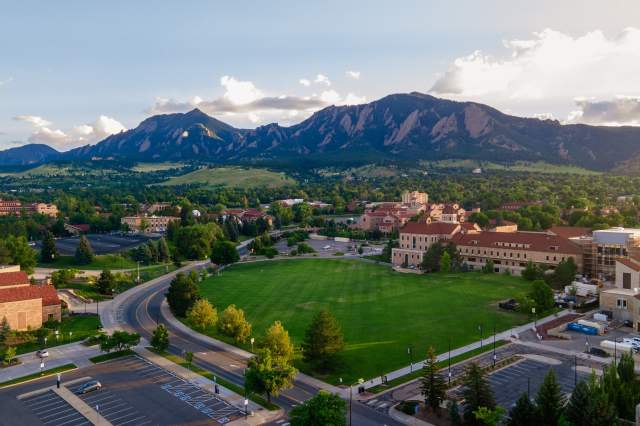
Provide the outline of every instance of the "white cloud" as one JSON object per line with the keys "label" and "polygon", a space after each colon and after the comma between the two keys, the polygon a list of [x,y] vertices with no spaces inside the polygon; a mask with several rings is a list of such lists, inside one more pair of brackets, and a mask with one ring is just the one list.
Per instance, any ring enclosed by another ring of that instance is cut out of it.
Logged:
{"label": "white cloud", "polygon": [[307,87],[311,85],[311,81],[305,78],[303,78],[299,80],[299,83],[304,86]]}
{"label": "white cloud", "polygon": [[346,75],[351,78],[357,80],[359,80],[361,75],[361,73],[360,71],[348,70],[350,71],[346,71]]}
{"label": "white cloud", "polygon": [[570,112],[567,119],[566,123],[581,123],[599,125],[607,125],[612,126],[627,125],[640,126],[640,97],[624,96],[619,96],[611,100],[601,100],[578,98],[575,102],[578,109]]}
{"label": "white cloud", "polygon": [[226,90],[223,97],[232,103],[238,105],[247,104],[264,97],[263,93],[258,89],[255,86],[251,81],[241,81],[229,76],[224,76],[220,78],[220,83]]}
{"label": "white cloud", "polygon": [[92,123],[79,125],[74,127],[67,132],[60,129],[51,128],[53,123],[38,116],[28,115],[20,115],[13,118],[16,120],[25,122],[29,124],[33,127],[33,131],[27,140],[31,143],[42,143],[62,149],[68,149],[82,145],[97,142],[105,138],[110,135],[118,133],[127,129],[121,123],[110,117],[102,115]]}
{"label": "white cloud", "polygon": [[327,76],[322,74],[317,74],[316,79],[315,77],[314,83],[321,84],[323,84],[327,86],[331,86],[331,82]]}
{"label": "white cloud", "polygon": [[640,93],[640,28],[627,28],[615,37],[608,37],[599,29],[576,37],[549,29],[534,34],[530,39],[504,41],[505,54],[498,57],[491,56],[479,51],[457,58],[445,73],[438,78],[430,90],[434,94],[459,99],[470,99],[491,104],[499,108],[515,111],[531,111],[540,108],[541,102],[554,107],[556,115],[566,115],[572,108],[576,95],[600,99],[609,99],[617,93]]}
{"label": "white cloud", "polygon": [[0,86],[6,85],[7,84],[13,81],[13,77],[10,77],[4,80],[0,80]]}
{"label": "white cloud", "polygon": [[[305,97],[281,95],[268,95],[249,81],[240,81],[231,76],[225,76],[219,80],[225,91],[221,97],[210,99],[196,96],[186,100],[182,100],[160,97],[156,98],[154,105],[146,111],[151,114],[157,114],[182,112],[197,108],[211,115],[223,115],[223,119],[235,125],[253,125],[276,121],[285,124],[291,123],[294,118],[303,119],[318,110],[329,105],[340,105],[362,103],[366,99],[349,92],[344,98],[336,90],[328,89],[319,94]],[[325,76],[319,76],[324,78],[317,79],[321,84],[325,84]],[[311,85],[311,80],[301,79],[307,82]]]}

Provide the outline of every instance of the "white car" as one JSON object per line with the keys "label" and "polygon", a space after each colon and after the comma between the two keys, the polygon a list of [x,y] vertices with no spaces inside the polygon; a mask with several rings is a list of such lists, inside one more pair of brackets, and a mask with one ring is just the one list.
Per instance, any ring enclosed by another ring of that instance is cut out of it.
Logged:
{"label": "white car", "polygon": [[42,359],[45,358],[49,357],[49,353],[48,351],[43,349],[44,350],[39,350],[36,352],[36,356]]}

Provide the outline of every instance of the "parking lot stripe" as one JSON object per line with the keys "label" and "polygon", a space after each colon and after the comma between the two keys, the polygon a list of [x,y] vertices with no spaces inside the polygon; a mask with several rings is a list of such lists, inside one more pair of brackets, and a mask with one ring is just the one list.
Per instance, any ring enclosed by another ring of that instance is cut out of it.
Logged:
{"label": "parking lot stripe", "polygon": [[[67,414],[63,416],[60,416],[56,415],[53,420],[57,423],[55,424],[59,424],[58,422],[63,419],[71,417],[76,417],[78,416],[78,412],[74,409],[71,407],[70,406],[70,410],[67,410]],[[48,420],[45,422],[49,422]]]}
{"label": "parking lot stripe", "polygon": [[[138,417],[136,417],[134,418],[125,422],[119,423],[119,426],[122,426],[128,424],[132,422],[136,422],[138,421],[146,418],[146,416],[142,415]],[[136,423],[136,426],[140,424],[142,423]]]}
{"label": "parking lot stripe", "polygon": [[76,426],[74,423],[77,423],[77,426],[92,425],[91,424],[91,423],[87,421],[84,417],[80,415],[79,417],[62,423],[59,423],[55,426],[61,426],[65,425],[72,426]]}
{"label": "parking lot stripe", "polygon": [[49,412],[44,415],[40,416],[42,420],[52,417],[56,417],[61,414],[75,411],[72,406],[68,406],[62,410],[58,410],[54,412]]}

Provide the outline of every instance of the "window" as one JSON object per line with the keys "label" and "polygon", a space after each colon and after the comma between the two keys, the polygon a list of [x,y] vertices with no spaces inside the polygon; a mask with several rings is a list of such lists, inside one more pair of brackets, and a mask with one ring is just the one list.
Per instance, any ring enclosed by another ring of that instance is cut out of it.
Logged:
{"label": "window", "polygon": [[627,300],[625,299],[617,299],[617,308],[620,309],[627,309]]}

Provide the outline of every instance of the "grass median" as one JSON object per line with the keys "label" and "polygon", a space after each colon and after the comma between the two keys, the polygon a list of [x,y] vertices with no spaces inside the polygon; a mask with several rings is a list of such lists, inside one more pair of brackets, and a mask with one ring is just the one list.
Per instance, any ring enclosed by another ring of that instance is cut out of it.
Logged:
{"label": "grass median", "polygon": [[115,359],[132,355],[135,355],[135,351],[128,349],[125,350],[113,352],[102,354],[88,359],[92,362],[95,364]]}
{"label": "grass median", "polygon": [[75,364],[70,363],[61,366],[45,370],[41,372],[35,373],[0,383],[0,388],[8,387],[9,386],[18,384],[37,379],[49,376],[66,371],[72,370],[77,368]]}

